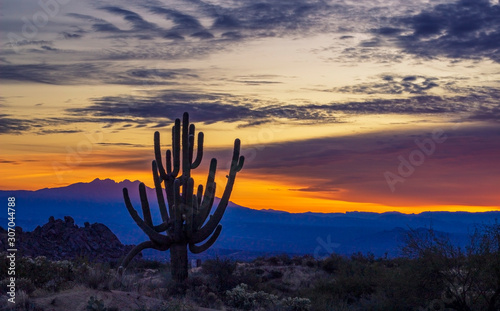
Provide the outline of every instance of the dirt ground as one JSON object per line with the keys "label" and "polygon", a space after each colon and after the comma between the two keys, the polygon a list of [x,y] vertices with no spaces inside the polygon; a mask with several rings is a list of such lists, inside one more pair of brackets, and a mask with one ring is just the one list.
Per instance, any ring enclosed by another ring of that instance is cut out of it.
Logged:
{"label": "dirt ground", "polygon": [[[30,302],[36,307],[48,311],[85,311],[90,298],[93,297],[103,302],[106,308],[114,308],[121,311],[129,311],[153,309],[165,305],[165,301],[158,299],[149,297],[135,293],[114,290],[108,291],[102,291],[90,289],[82,287],[77,287],[72,289],[42,297],[30,298]],[[197,307],[193,309],[187,307],[186,310],[211,311],[216,310]]]}

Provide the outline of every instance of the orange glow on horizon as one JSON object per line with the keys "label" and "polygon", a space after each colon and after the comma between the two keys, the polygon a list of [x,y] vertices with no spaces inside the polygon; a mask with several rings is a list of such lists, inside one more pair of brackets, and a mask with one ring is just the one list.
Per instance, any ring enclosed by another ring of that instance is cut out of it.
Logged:
{"label": "orange glow on horizon", "polygon": [[[231,201],[241,206],[259,210],[266,209],[280,210],[292,213],[314,212],[321,213],[342,213],[350,211],[376,212],[378,213],[395,211],[407,214],[418,213],[429,211],[462,211],[475,212],[498,211],[500,207],[496,206],[425,205],[419,206],[413,206],[414,202],[393,206],[369,202],[369,198],[365,198],[367,202],[352,202],[335,199],[334,195],[329,199],[325,192],[309,191],[296,191],[301,187],[283,175],[284,182],[279,182],[276,176],[266,178],[247,172],[242,171],[238,176],[232,192]],[[138,180],[143,181],[148,187],[154,187],[151,172],[148,168],[150,164],[149,160],[144,160],[144,165],[139,161],[138,169],[133,170],[128,166],[115,165],[114,159],[122,159],[133,158],[133,154],[125,151],[115,152],[111,158],[108,151],[97,150],[87,157],[83,157],[79,164],[71,165],[65,164],[65,155],[57,154],[30,154],[16,159],[15,163],[1,163],[5,176],[0,183],[0,190],[35,190],[46,188],[62,187],[79,182],[89,182],[97,178],[104,179],[109,178],[119,182],[127,179],[133,181]],[[217,191],[216,196],[221,197],[226,183],[226,170],[221,167],[216,173]],[[192,173],[196,185],[201,184],[205,186],[208,168],[204,167]],[[36,163],[28,159],[37,159]],[[53,166],[57,162],[60,166]]]}

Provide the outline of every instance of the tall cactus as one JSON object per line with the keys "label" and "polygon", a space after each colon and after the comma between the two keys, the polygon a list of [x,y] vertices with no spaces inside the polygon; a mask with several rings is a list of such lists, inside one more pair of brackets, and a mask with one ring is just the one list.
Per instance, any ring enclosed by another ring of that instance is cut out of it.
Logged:
{"label": "tall cactus", "polygon": [[[127,188],[123,189],[125,205],[135,222],[151,240],[139,243],[124,259],[120,267],[122,271],[133,258],[143,250],[150,248],[162,251],[170,249],[172,278],[179,282],[186,279],[188,275],[188,266],[187,247],[193,253],[200,253],[212,246],[220,234],[222,227],[219,223],[227,207],[237,173],[243,168],[244,157],[240,155],[240,139],[235,139],[233,155],[227,182],[223,195],[214,213],[209,217],[214,201],[216,188],[215,177],[217,161],[214,157],[211,161],[205,190],[201,183],[194,194],[194,181],[191,175],[191,170],[196,169],[202,161],[204,136],[202,132],[198,133],[196,157],[193,162],[195,134],[195,124],[189,124],[189,116],[186,111],[183,116],[182,129],[180,120],[176,119],[172,131],[172,150],[166,150],[166,168],[163,164],[160,143],[160,133],[155,131],[154,142],[155,159],[152,163],[153,176],[160,213],[163,222],[157,226],[153,224],[145,186],[142,182],[139,186],[139,190],[143,215],[142,219],[131,204]],[[163,194],[162,183],[164,184],[166,196],[166,202]]]}

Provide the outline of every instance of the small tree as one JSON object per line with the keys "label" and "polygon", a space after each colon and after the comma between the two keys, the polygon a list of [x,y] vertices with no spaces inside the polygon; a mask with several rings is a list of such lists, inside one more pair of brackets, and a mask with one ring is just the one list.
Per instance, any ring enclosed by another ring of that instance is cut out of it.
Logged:
{"label": "small tree", "polygon": [[[191,175],[191,171],[199,166],[202,160],[204,134],[200,132],[197,139],[198,147],[195,160],[193,160],[195,129],[194,124],[189,125],[189,116],[187,112],[183,114],[182,129],[182,136],[180,120],[176,119],[172,131],[172,150],[166,150],[166,169],[162,161],[159,132],[155,132],[154,141],[155,159],[152,163],[153,176],[160,213],[163,221],[160,225],[153,225],[152,219],[144,183],[140,183],[139,190],[143,215],[142,219],[132,205],[126,188],[123,189],[124,200],[128,211],[136,223],[146,234],[150,240],[141,243],[131,250],[120,265],[122,271],[133,258],[143,250],[150,248],[162,251],[170,250],[172,278],[177,281],[184,281],[188,275],[188,264],[187,247],[193,253],[200,253],[212,246],[220,234],[222,227],[219,223],[228,204],[237,173],[243,168],[244,157],[240,155],[240,139],[235,139],[233,155],[225,189],[222,197],[214,213],[210,215],[215,196],[216,187],[215,178],[217,163],[215,157],[211,160],[209,172],[205,189],[200,184],[194,194],[194,181]],[[162,182],[164,186],[167,202],[163,195]]]}
{"label": "small tree", "polygon": [[470,242],[464,250],[452,244],[446,236],[437,234],[434,230],[412,230],[408,233],[406,244],[403,250],[407,256],[415,259],[422,268],[416,281],[423,282],[426,288],[432,291],[441,290],[441,298],[447,307],[462,311],[479,310],[486,310],[490,311],[499,310],[500,306],[500,225],[496,223],[492,225],[486,225],[477,228],[470,238]]}

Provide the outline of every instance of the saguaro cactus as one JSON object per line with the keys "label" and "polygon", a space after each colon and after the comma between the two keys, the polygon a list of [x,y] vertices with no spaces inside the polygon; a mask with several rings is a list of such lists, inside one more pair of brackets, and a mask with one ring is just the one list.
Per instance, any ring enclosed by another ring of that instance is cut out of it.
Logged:
{"label": "saguaro cactus", "polygon": [[[198,133],[196,157],[193,162],[195,134],[195,124],[189,124],[189,114],[184,112],[182,124],[182,132],[180,120],[176,119],[172,131],[172,150],[166,150],[166,168],[163,164],[160,143],[160,133],[155,131],[154,140],[155,159],[152,163],[153,177],[160,214],[163,222],[157,226],[153,224],[145,186],[142,182],[139,186],[139,190],[143,215],[142,219],[131,204],[127,188],[122,189],[126,207],[136,223],[146,234],[150,240],[139,244],[128,253],[121,265],[121,269],[125,268],[132,259],[143,250],[150,248],[162,251],[170,249],[172,278],[178,281],[184,281],[188,275],[188,266],[187,247],[193,253],[200,253],[211,247],[220,234],[222,227],[219,223],[227,207],[237,173],[243,168],[244,157],[240,155],[240,139],[235,139],[233,155],[225,189],[218,205],[214,213],[210,215],[214,201],[216,188],[215,178],[217,163],[215,157],[211,161],[206,186],[199,185],[194,194],[194,181],[191,175],[191,170],[196,169],[202,161],[204,136],[202,132]],[[165,188],[166,200],[163,193],[162,182]]]}

